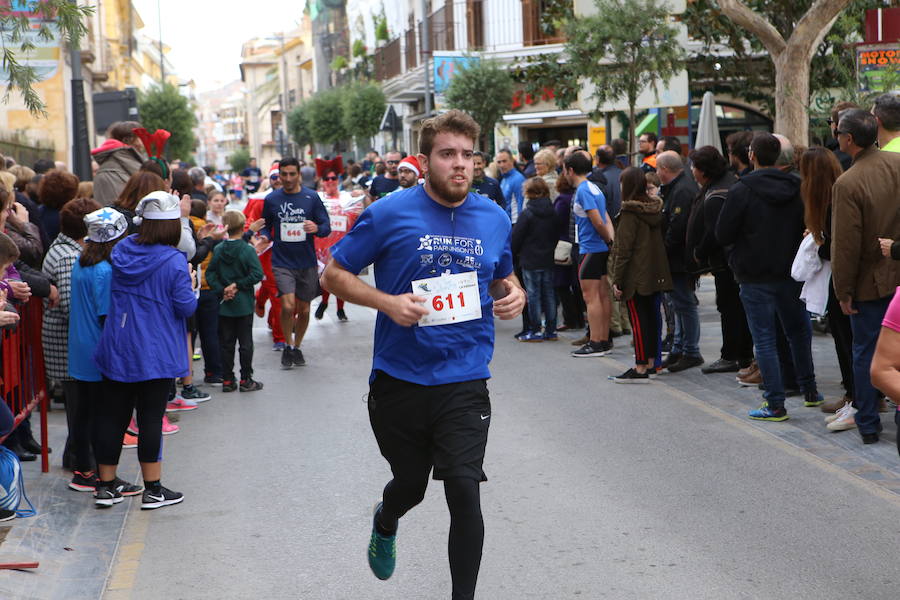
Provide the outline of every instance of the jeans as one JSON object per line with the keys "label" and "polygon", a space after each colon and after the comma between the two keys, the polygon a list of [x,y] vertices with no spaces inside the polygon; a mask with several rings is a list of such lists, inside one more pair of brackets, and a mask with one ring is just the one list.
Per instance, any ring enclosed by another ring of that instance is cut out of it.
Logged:
{"label": "jeans", "polygon": [[698,308],[698,301],[695,291],[696,277],[685,273],[672,273],[673,290],[667,294],[674,312],[675,322],[674,340],[670,351],[674,354],[683,354],[687,356],[699,356],[700,322]]}
{"label": "jeans", "polygon": [[870,374],[870,367],[881,328],[882,321],[893,296],[871,301],[857,301],[852,304],[858,312],[849,316],[852,332],[852,353],[854,384],[854,403],[858,411],[854,417],[860,433],[865,434],[876,433],[880,427],[880,417],[878,411],[878,392],[871,383]]}
{"label": "jeans", "polygon": [[222,376],[222,366],[218,335],[218,321],[219,299],[213,290],[201,290],[195,315],[196,315],[197,327],[201,342],[205,374],[209,376]]}
{"label": "jeans", "polygon": [[252,367],[253,347],[252,330],[253,314],[237,317],[219,316],[219,336],[223,366],[223,379],[227,381],[234,381],[234,361],[235,343],[239,343],[240,377],[241,381],[251,379],[253,371]]}
{"label": "jeans", "polygon": [[757,361],[762,377],[765,390],[763,395],[770,409],[777,410],[784,407],[784,384],[776,344],[776,332],[780,320],[789,344],[796,372],[797,382],[804,394],[811,395],[817,392],[811,349],[812,329],[805,305],[799,298],[802,284],[792,280],[764,283],[741,283],[740,293],[753,339]]}
{"label": "jeans", "polygon": [[545,334],[549,335],[555,333],[557,322],[556,294],[553,284],[553,269],[534,270],[523,269],[524,282],[527,294],[527,308],[529,312],[529,320],[533,332],[540,332],[541,315],[542,311],[545,319]]}

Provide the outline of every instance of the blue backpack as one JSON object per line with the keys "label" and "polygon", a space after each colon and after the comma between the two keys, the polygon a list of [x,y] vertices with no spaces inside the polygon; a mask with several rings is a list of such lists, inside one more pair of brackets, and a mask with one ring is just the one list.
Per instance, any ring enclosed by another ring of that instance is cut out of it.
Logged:
{"label": "blue backpack", "polygon": [[[15,511],[18,518],[35,516],[37,513],[25,492],[24,482],[19,461],[15,453],[0,444],[0,509]],[[23,498],[29,509],[18,509]]]}

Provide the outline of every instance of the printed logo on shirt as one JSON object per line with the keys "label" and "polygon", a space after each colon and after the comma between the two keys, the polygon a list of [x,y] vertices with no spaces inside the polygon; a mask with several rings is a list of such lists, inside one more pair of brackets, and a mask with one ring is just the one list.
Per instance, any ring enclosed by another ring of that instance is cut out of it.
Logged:
{"label": "printed logo on shirt", "polygon": [[442,253],[438,260],[438,264],[442,267],[446,267],[450,265],[452,261],[452,256],[446,253]]}
{"label": "printed logo on shirt", "polygon": [[420,245],[416,250],[423,250],[439,252],[452,252],[460,254],[473,254],[477,256],[481,256],[485,253],[482,244],[482,240],[473,238],[427,234],[419,238]]}
{"label": "printed logo on shirt", "polygon": [[422,266],[426,266],[434,264],[433,263],[433,254],[424,254],[420,255],[420,263]]}
{"label": "printed logo on shirt", "polygon": [[277,215],[279,219],[284,222],[302,222],[306,220],[304,208],[298,207],[294,207],[292,203],[288,202],[283,202],[280,207]]}

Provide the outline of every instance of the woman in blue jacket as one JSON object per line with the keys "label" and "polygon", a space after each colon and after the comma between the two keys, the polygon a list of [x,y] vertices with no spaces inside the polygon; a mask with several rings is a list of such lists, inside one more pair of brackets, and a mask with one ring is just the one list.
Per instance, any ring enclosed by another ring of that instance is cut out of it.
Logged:
{"label": "woman in blue jacket", "polygon": [[182,502],[183,494],[162,487],[160,458],[162,421],[173,378],[188,376],[186,318],[195,312],[197,301],[193,288],[194,276],[184,254],[176,249],[181,233],[182,210],[178,198],[158,190],[143,197],[136,211],[137,233],[117,244],[110,257],[112,272],[110,305],[94,359],[103,377],[103,390],[94,422],[94,442],[100,480],[95,493],[97,507],[109,507],[123,499],[115,485],[122,438],[135,408],[140,431],[138,453],[145,487],[141,509],[153,509]]}

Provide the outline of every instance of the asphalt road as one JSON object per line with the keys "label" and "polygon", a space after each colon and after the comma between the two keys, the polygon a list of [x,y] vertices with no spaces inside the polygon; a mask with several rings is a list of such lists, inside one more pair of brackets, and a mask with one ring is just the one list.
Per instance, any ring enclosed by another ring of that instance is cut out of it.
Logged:
{"label": "asphalt road", "polygon": [[[614,599],[896,598],[900,582],[894,558],[900,520],[900,497],[882,483],[898,475],[892,436],[868,455],[853,432],[818,438],[810,447],[803,440],[822,428],[820,411],[789,404],[792,421],[761,426],[743,418],[756,393],[734,387],[728,376],[671,375],[644,386],[619,386],[605,380],[625,368],[631,353],[624,341],[610,358],[572,359],[568,343],[521,344],[511,340],[519,322],[500,324],[490,387],[494,413],[485,468],[490,480],[482,486],[486,539],[477,597],[487,599],[609,598]],[[333,305],[325,320],[312,324],[304,349],[309,366],[282,372],[261,321],[255,333],[257,374],[266,389],[254,394],[215,394],[213,400],[181,418],[182,432],[166,439],[163,483],[186,494],[184,504],[145,514],[126,502],[114,509],[129,512],[103,597],[142,599],[271,598],[326,599],[450,598],[446,538],[449,520],[440,485],[432,484],[424,502],[401,521],[396,575],[387,582],[376,581],[364,561],[372,508],[390,474],[370,431],[364,402],[374,311],[349,306],[350,324],[333,321]],[[705,313],[704,351],[714,360],[715,325]],[[830,339],[818,337],[817,352],[827,354]],[[835,380],[833,367],[822,379]]]}

